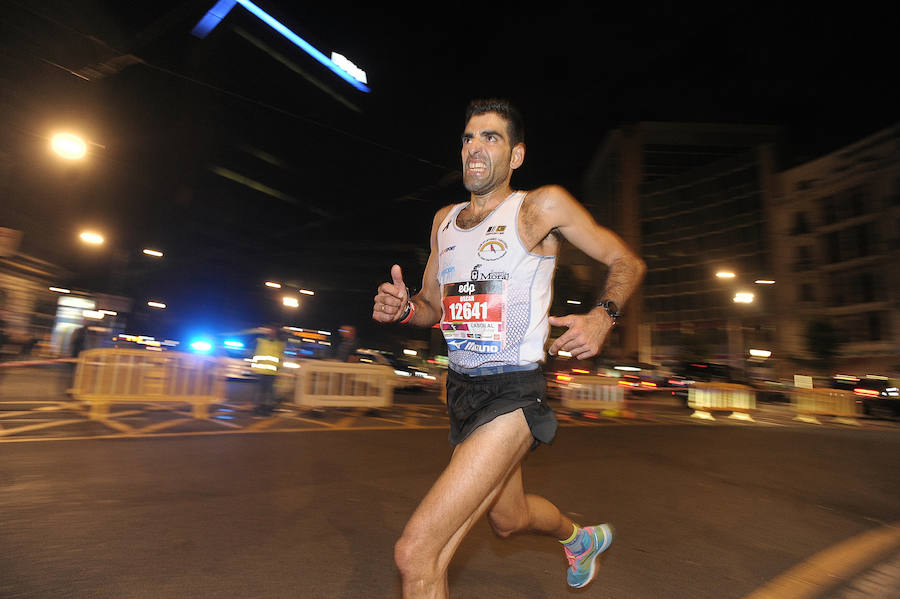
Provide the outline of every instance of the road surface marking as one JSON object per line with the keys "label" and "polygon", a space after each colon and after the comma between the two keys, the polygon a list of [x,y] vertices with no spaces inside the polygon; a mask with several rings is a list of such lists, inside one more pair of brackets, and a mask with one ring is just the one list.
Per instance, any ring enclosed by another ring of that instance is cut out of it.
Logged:
{"label": "road surface marking", "polygon": [[58,420],[46,422],[40,424],[28,425],[11,429],[6,429],[0,430],[0,437],[17,434],[23,432],[56,427],[76,423],[82,423],[86,421],[83,419],[72,419],[68,420]]}
{"label": "road surface marking", "polygon": [[819,596],[828,589],[843,583],[893,549],[900,547],[900,521],[863,533],[824,550],[778,576],[743,599],[812,599]]}

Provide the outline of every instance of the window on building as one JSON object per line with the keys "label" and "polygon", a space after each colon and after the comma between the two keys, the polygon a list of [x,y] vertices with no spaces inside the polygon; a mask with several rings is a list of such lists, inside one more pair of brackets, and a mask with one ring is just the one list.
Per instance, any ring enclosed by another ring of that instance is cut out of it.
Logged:
{"label": "window on building", "polygon": [[875,274],[871,272],[864,272],[859,277],[859,281],[858,288],[860,296],[860,300],[863,302],[871,302],[878,301],[878,287]]}
{"label": "window on building", "polygon": [[829,277],[829,283],[828,281],[830,305],[835,306],[839,306],[846,305],[849,300],[848,287],[846,277],[839,273],[832,273]]}
{"label": "window on building", "polygon": [[812,258],[811,251],[809,246],[802,245],[794,247],[794,256],[793,267],[794,271],[804,271],[812,268]]}
{"label": "window on building", "polygon": [[805,212],[797,212],[794,214],[793,225],[790,234],[793,235],[799,235],[806,234],[810,232],[807,215]]}
{"label": "window on building", "polygon": [[840,237],[839,233],[836,231],[830,233],[825,236],[825,247],[828,263],[832,264],[841,261],[841,250]]}
{"label": "window on building", "polygon": [[864,215],[866,212],[866,192],[864,187],[858,186],[844,192],[841,196],[841,200],[839,208],[840,212],[839,216],[844,219],[848,218],[852,218]]}
{"label": "window on building", "polygon": [[800,286],[799,296],[801,301],[806,302],[810,302],[815,301],[815,295],[813,286],[809,283],[802,283]]}
{"label": "window on building", "polygon": [[867,340],[872,341],[880,341],[883,337],[881,313],[875,312],[871,312],[866,314],[867,333],[868,331]]}
{"label": "window on building", "polygon": [[836,223],[838,219],[836,200],[835,196],[829,196],[820,200],[820,205],[822,216],[822,220],[825,225]]}

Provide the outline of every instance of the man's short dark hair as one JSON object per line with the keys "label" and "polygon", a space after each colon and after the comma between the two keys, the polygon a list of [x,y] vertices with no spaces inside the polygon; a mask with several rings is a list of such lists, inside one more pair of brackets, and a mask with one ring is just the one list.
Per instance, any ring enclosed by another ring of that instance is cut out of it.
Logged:
{"label": "man's short dark hair", "polygon": [[524,142],[525,138],[524,120],[520,112],[512,103],[505,99],[499,98],[487,98],[485,99],[477,99],[470,102],[466,111],[465,122],[468,123],[472,116],[493,112],[497,114],[507,121],[508,134],[511,147]]}

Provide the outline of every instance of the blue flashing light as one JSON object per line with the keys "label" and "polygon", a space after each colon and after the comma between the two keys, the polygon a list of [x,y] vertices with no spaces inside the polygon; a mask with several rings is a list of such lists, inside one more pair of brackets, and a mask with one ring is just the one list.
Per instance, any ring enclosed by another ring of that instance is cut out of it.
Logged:
{"label": "blue flashing light", "polygon": [[209,352],[212,348],[212,344],[205,340],[199,339],[201,340],[196,340],[190,343],[190,347],[195,351],[200,352]]}
{"label": "blue flashing light", "polygon": [[233,349],[241,349],[245,347],[244,343],[239,341],[233,340],[226,340],[222,343],[225,347]]}
{"label": "blue flashing light", "polygon": [[195,26],[191,33],[195,36],[202,39],[224,19],[230,11],[236,5],[236,0],[219,0],[201,19]]}
{"label": "blue flashing light", "polygon": [[192,32],[197,37],[205,37],[228,13],[236,2],[256,16],[292,43],[307,53],[358,90],[366,93],[370,93],[370,88],[355,78],[325,55],[276,19],[248,0],[220,0],[201,19],[197,24]]}

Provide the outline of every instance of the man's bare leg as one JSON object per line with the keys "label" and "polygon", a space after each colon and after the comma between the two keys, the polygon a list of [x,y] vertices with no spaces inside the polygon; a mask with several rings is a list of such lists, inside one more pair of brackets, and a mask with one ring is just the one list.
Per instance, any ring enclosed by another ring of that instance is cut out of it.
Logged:
{"label": "man's bare leg", "polygon": [[403,598],[408,599],[443,599],[448,597],[447,570],[453,556],[466,534],[477,520],[491,507],[531,446],[533,438],[521,410],[515,410],[481,426],[456,448],[448,465],[412,515],[395,547],[395,559],[402,578]]}
{"label": "man's bare leg", "polygon": [[504,539],[517,532],[528,532],[550,536],[559,540],[568,538],[572,534],[574,527],[573,521],[561,513],[555,505],[541,496],[525,493],[523,482],[522,467],[520,463],[511,473],[488,513],[488,520],[496,535]]}

